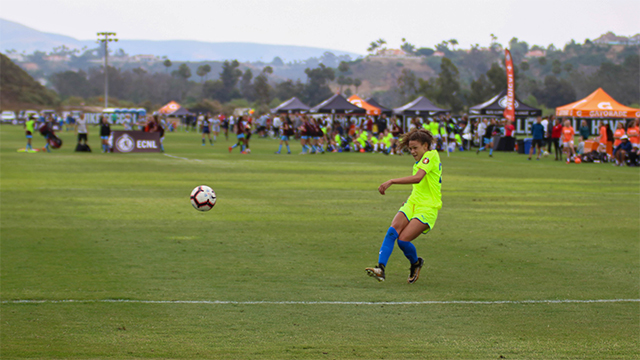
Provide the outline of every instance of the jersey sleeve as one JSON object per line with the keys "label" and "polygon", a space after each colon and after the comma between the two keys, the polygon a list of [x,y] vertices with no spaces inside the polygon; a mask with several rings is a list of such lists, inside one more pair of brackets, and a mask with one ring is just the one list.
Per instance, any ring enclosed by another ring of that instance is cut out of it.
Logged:
{"label": "jersey sleeve", "polygon": [[430,156],[424,156],[419,162],[417,167],[420,169],[424,170],[427,174],[433,171],[436,161],[435,159],[430,159]]}

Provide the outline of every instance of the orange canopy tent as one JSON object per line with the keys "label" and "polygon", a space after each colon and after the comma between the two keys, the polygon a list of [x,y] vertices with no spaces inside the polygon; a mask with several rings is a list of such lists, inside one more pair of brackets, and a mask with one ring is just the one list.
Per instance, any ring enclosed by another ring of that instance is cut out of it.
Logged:
{"label": "orange canopy tent", "polygon": [[376,115],[376,116],[381,114],[381,109],[368,103],[367,102],[356,95],[352,95],[352,96],[348,98],[348,101],[354,105],[355,105],[366,110],[366,114],[369,115]]}
{"label": "orange canopy tent", "polygon": [[625,106],[619,103],[608,94],[601,88],[598,89],[583,99],[560,107],[556,108],[556,116],[590,118],[631,118],[640,117],[640,109],[633,108]]}
{"label": "orange canopy tent", "polygon": [[175,112],[181,108],[181,105],[174,101],[171,101],[158,110],[159,113],[167,115],[167,114],[171,114]]}

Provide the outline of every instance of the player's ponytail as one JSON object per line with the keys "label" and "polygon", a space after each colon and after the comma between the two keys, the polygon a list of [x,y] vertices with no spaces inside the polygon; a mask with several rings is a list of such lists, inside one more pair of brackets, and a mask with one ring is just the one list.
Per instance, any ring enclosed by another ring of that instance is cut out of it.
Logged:
{"label": "player's ponytail", "polygon": [[431,132],[425,129],[416,127],[411,130],[403,135],[399,145],[401,149],[408,148],[410,141],[417,141],[422,144],[428,144],[430,149],[435,142],[435,140]]}

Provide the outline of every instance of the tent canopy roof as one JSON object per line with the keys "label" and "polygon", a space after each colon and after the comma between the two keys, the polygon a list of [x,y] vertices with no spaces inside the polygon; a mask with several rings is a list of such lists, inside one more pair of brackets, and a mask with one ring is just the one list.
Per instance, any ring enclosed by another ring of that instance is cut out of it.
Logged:
{"label": "tent canopy roof", "polygon": [[381,109],[368,103],[357,95],[353,95],[348,98],[349,102],[357,106],[366,110],[366,114],[369,115],[380,115],[381,113]]}
{"label": "tent canopy roof", "polygon": [[449,110],[440,108],[435,105],[429,100],[425,97],[421,96],[413,101],[401,107],[396,108],[393,110],[396,114],[409,116],[426,115],[435,115],[441,113],[446,113],[451,111]]}
{"label": "tent canopy roof", "polygon": [[372,97],[371,97],[364,100],[368,103],[380,109],[383,114],[391,115],[393,112],[392,110],[381,105]]}
{"label": "tent canopy roof", "polygon": [[310,110],[311,113],[326,113],[349,114],[363,114],[367,111],[352,104],[340,94],[336,94],[312,108]]}
{"label": "tent canopy roof", "polygon": [[273,113],[287,113],[308,112],[310,108],[309,106],[305,104],[296,97],[292,97],[292,98],[282,103],[278,106],[270,111]]}
{"label": "tent canopy roof", "polygon": [[[503,114],[507,104],[507,90],[505,89],[489,100],[481,104],[470,107],[470,114],[475,115],[494,115],[503,116]],[[516,117],[528,117],[541,116],[542,114],[542,110],[534,108],[520,101],[516,96],[514,100],[515,113]]]}
{"label": "tent canopy roof", "polygon": [[186,109],[181,106],[181,105],[174,101],[171,101],[157,111],[161,114],[171,116],[177,116],[190,115],[191,113]]}
{"label": "tent canopy roof", "polygon": [[625,106],[619,103],[608,94],[601,88],[599,88],[583,99],[560,107],[556,108],[556,116],[564,116],[590,118],[629,118],[640,117],[640,109],[633,108]]}

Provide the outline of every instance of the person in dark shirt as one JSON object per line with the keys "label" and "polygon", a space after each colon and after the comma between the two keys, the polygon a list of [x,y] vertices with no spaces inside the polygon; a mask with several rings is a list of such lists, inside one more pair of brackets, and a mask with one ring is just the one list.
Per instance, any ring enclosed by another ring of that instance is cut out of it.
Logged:
{"label": "person in dark shirt", "polygon": [[624,166],[629,155],[633,150],[632,144],[630,143],[627,135],[623,135],[620,139],[621,143],[615,148],[613,154],[616,161],[616,166]]}
{"label": "person in dark shirt", "polygon": [[562,152],[560,148],[560,140],[562,136],[562,129],[563,127],[560,119],[555,119],[555,123],[552,128],[551,132],[552,136],[551,137],[551,141],[554,145],[555,153],[555,161],[562,160]]}
{"label": "person in dark shirt", "polygon": [[477,150],[476,154],[477,154],[481,151],[485,151],[485,148],[489,148],[489,156],[492,157],[493,147],[493,138],[494,132],[498,131],[496,124],[496,120],[492,118],[490,123],[486,128],[485,132],[482,138],[482,142],[483,146]]}
{"label": "person in dark shirt", "polygon": [[111,134],[110,126],[109,121],[107,117],[103,115],[100,120],[100,134],[102,145],[102,152],[105,153],[109,152],[109,138]]}
{"label": "person in dark shirt", "polygon": [[532,155],[534,151],[534,147],[535,147],[537,154],[536,160],[540,160],[540,156],[543,146],[543,142],[545,134],[545,130],[542,124],[542,117],[537,117],[536,123],[532,125],[531,132],[532,130],[533,140],[530,149],[528,160],[531,160]]}
{"label": "person in dark shirt", "polygon": [[585,141],[589,139],[589,137],[591,134],[590,128],[589,128],[586,120],[582,120],[581,123],[581,125],[579,129],[579,132],[582,138],[582,141]]}

